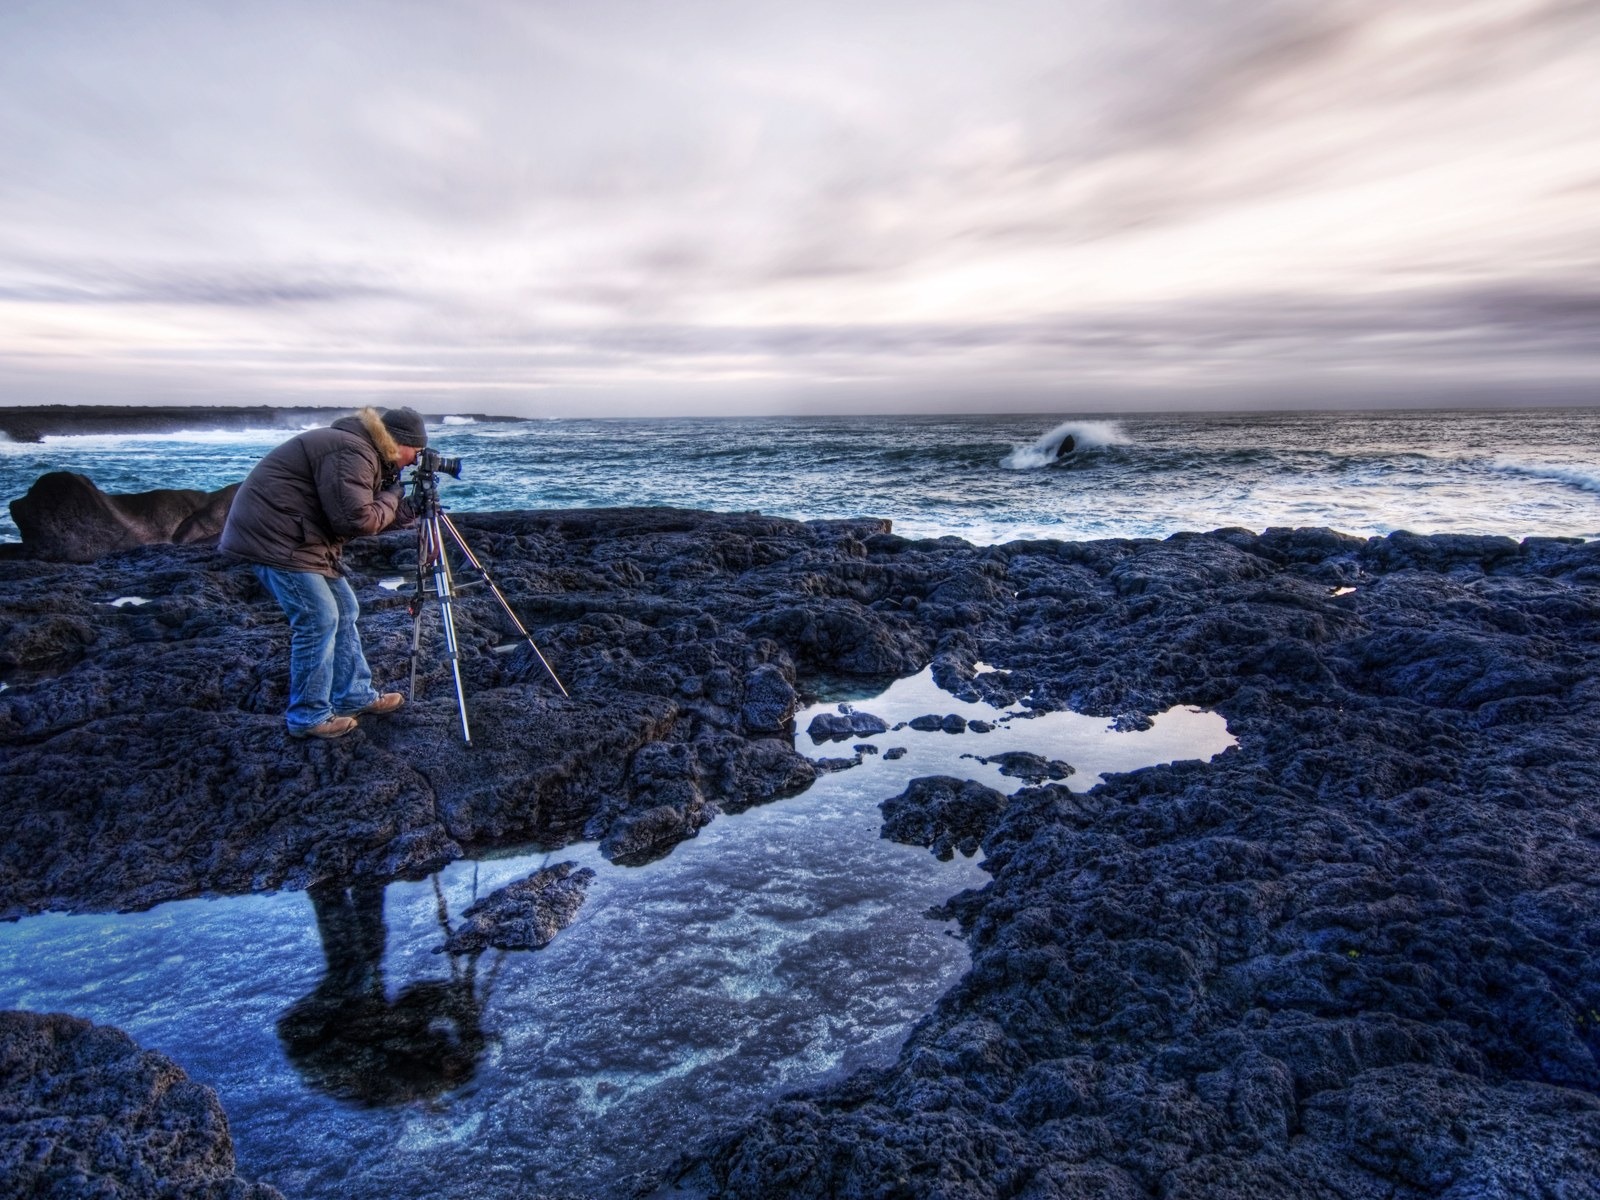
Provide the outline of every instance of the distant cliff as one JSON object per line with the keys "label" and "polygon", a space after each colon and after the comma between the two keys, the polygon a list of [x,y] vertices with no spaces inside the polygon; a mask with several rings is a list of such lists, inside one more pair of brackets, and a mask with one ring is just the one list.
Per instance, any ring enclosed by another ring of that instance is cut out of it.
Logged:
{"label": "distant cliff", "polygon": [[[188,429],[283,428],[287,430],[332,421],[355,407],[195,406],[130,406],[48,405],[8,408],[0,407],[0,433],[14,442],[37,442],[49,435],[172,433]],[[479,414],[458,414],[486,420],[513,420],[517,418]]]}

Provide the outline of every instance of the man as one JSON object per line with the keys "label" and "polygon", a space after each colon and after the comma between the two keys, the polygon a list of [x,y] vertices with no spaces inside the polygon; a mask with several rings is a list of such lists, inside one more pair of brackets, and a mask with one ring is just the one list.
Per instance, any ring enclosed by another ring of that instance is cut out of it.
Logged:
{"label": "man", "polygon": [[290,622],[290,700],[286,716],[289,734],[299,737],[337,738],[356,728],[356,715],[392,713],[404,703],[401,693],[376,693],[355,625],[360,610],[354,591],[341,575],[341,550],[346,541],[416,519],[399,480],[401,470],[412,465],[427,442],[423,417],[407,407],[380,413],[368,407],[325,428],[304,432],[273,450],[255,466],[234,497],[220,542],[220,548],[250,561],[259,580],[281,606]]}

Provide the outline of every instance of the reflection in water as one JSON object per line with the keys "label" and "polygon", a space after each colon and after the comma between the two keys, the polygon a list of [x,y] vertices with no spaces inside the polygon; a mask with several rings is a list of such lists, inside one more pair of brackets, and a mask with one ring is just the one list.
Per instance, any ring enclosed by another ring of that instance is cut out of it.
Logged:
{"label": "reflection in water", "polygon": [[[1145,731],[1114,732],[1103,718],[1004,711],[941,691],[926,671],[860,703],[892,726],[885,734],[845,739],[860,765],[826,773],[804,794],[715,821],[664,859],[637,869],[607,863],[594,844],[564,847],[560,856],[597,871],[581,913],[545,950],[450,962],[436,953],[448,915],[548,864],[545,853],[451,863],[431,882],[349,883],[299,892],[172,903],[144,913],[32,917],[0,928],[0,1006],[71,1012],[120,1027],[216,1089],[227,1113],[241,1173],[275,1186],[292,1200],[394,1200],[442,1193],[501,1200],[531,1195],[626,1195],[624,1181],[790,1092],[892,1062],[909,1029],[967,969],[966,943],[923,913],[989,878],[974,858],[940,862],[926,850],[882,839],[880,803],[928,773],[975,778],[1009,794],[1024,780],[1000,775],[997,757],[1018,750],[1074,765],[1067,787],[1088,789],[1102,773],[1222,752],[1233,740],[1219,716],[1181,710],[1155,715]],[[923,714],[960,715],[969,723],[961,734],[892,727]],[[803,749],[815,755],[838,751],[803,732],[837,697],[799,717]]]}
{"label": "reflection in water", "polygon": [[[383,883],[323,884],[309,889],[327,970],[313,991],[294,1003],[276,1024],[289,1059],[309,1085],[337,1098],[377,1106],[435,1097],[467,1082],[476,1071],[485,1043],[480,1020],[488,989],[480,996],[476,981],[477,955],[450,958],[451,979],[411,983],[390,1000],[382,967],[386,941]],[[439,892],[440,921],[448,935],[448,917]]]}

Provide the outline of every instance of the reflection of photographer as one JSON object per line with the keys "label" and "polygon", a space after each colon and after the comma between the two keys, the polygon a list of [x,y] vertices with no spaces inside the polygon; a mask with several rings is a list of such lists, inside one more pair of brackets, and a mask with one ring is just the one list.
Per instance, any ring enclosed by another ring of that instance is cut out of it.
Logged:
{"label": "reflection of photographer", "polygon": [[411,522],[420,514],[400,484],[400,472],[426,456],[433,464],[430,473],[452,463],[459,475],[460,463],[428,450],[423,417],[407,407],[380,414],[369,407],[326,428],[304,432],[273,450],[249,473],[232,503],[219,546],[253,563],[256,576],[282,607],[290,623],[290,701],[285,718],[291,735],[336,738],[356,728],[356,715],[394,712],[404,701],[399,691],[380,695],[374,688],[355,623],[360,610],[354,591],[340,575],[342,547],[347,540]]}
{"label": "reflection of photographer", "polygon": [[409,984],[390,1000],[381,969],[386,939],[382,883],[359,882],[352,885],[324,884],[309,889],[326,960],[326,971],[314,991],[295,1003],[277,1023],[288,1057],[310,1085],[337,1098],[376,1106],[434,1097],[465,1083],[474,1074],[485,1043],[481,1027],[483,1001],[477,993],[473,963],[449,980],[430,980]]}

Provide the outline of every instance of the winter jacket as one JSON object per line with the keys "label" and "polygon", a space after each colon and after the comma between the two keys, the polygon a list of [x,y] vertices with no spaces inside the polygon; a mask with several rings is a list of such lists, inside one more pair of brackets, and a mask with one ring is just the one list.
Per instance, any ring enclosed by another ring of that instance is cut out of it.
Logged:
{"label": "winter jacket", "polygon": [[367,408],[328,427],[300,434],[268,453],[252,470],[233,499],[220,542],[221,549],[253,562],[286,570],[337,576],[343,544],[353,537],[378,533],[396,523],[407,523],[415,517],[398,478],[399,449],[375,409]]}

